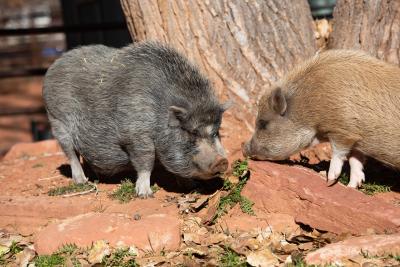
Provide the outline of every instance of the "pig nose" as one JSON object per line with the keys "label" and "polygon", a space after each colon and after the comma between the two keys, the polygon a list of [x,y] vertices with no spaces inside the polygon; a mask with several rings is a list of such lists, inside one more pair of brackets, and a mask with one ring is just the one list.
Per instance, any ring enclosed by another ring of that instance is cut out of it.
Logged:
{"label": "pig nose", "polygon": [[214,175],[215,174],[221,173],[227,170],[228,166],[228,160],[225,158],[219,155],[218,154],[214,162],[211,166],[211,171]]}

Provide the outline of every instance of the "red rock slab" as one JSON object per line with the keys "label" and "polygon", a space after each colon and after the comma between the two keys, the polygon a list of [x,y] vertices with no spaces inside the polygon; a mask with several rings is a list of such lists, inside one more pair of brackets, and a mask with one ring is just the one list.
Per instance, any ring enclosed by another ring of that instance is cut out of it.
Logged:
{"label": "red rock slab", "polygon": [[250,161],[251,177],[243,191],[244,195],[255,202],[255,208],[264,213],[280,213],[292,215],[297,223],[308,225],[314,228],[339,234],[348,233],[359,235],[373,230],[375,233],[396,232],[400,231],[400,207],[388,203],[376,197],[366,195],[358,191],[339,184],[327,188],[325,178],[313,171],[302,167],[284,165],[268,162],[260,162]]}
{"label": "red rock slab", "polygon": [[0,229],[4,229],[10,231],[19,233],[23,235],[28,235],[32,234],[53,219],[65,218],[92,211],[96,208],[98,201],[86,201],[81,198],[80,199],[84,201],[79,201],[78,198],[43,197],[20,197],[0,197]]}
{"label": "red rock slab", "polygon": [[28,156],[30,157],[37,156],[41,156],[46,153],[48,154],[61,153],[62,151],[57,141],[53,140],[47,140],[45,141],[29,143],[18,143],[11,147],[11,148],[7,153],[2,160],[6,161],[11,160],[13,160]]}
{"label": "red rock slab", "polygon": [[261,229],[272,228],[270,230],[289,235],[300,229],[299,225],[295,223],[294,217],[288,214],[278,213],[266,213],[262,210],[258,210],[256,206],[253,209],[256,215],[251,215],[243,213],[237,204],[228,214],[224,216],[220,219],[219,224],[222,228],[227,228],[231,233],[237,231],[239,232],[244,231],[244,232],[251,231],[255,229]]}
{"label": "red rock slab", "polygon": [[326,246],[308,254],[305,259],[308,264],[325,265],[334,262],[339,262],[342,260],[356,258],[360,255],[361,251],[371,256],[386,256],[390,254],[393,255],[400,255],[400,233],[389,235],[374,235],[351,238],[340,242],[326,245]]}
{"label": "red rock slab", "polygon": [[55,223],[51,224],[45,228],[36,236],[35,243],[35,248],[38,254],[51,254],[64,244],[73,243],[81,247],[86,247],[91,245],[94,241],[101,240],[107,240],[112,247],[121,246],[135,246],[140,250],[146,252],[159,252],[162,250],[175,250],[179,249],[180,243],[180,221],[175,217],[165,214],[155,214],[136,220],[131,216],[124,214],[88,213],[74,217]]}

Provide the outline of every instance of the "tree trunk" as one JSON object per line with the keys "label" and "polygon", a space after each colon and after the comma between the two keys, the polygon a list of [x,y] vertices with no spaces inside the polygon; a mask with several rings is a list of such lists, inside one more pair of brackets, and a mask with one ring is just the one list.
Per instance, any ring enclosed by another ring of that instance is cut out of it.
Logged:
{"label": "tree trunk", "polygon": [[377,57],[386,61],[396,64],[400,63],[399,55],[400,49],[400,0],[338,0],[334,12],[333,30],[328,43],[329,48],[353,49],[355,48],[364,50]]}

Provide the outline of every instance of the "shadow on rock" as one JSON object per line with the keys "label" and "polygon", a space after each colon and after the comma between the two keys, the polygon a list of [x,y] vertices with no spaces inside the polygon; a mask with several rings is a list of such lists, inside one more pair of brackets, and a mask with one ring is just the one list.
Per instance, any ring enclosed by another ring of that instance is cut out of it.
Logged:
{"label": "shadow on rock", "polygon": [[[160,164],[157,162],[151,176],[151,183],[152,185],[156,184],[167,192],[186,193],[197,192],[203,194],[211,194],[222,188],[223,184],[223,178],[218,178],[207,180],[199,180],[180,177],[168,171]],[[137,177],[136,171],[132,168],[109,177],[96,175],[92,168],[87,164],[83,164],[83,167],[85,174],[91,182],[97,181],[106,184],[117,184],[126,179],[134,181]],[[67,177],[72,179],[72,174],[70,164],[62,164],[57,168],[63,176]]]}

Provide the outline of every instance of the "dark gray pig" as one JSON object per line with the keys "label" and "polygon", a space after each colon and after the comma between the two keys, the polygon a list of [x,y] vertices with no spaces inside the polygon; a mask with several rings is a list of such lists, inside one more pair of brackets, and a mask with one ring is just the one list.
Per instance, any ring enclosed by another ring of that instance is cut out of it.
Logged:
{"label": "dark gray pig", "polygon": [[225,107],[219,103],[208,80],[184,57],[172,48],[156,43],[148,42],[130,45],[121,49],[115,49],[100,45],[82,47],[66,53],[49,68],[44,80],[43,95],[53,133],[70,161],[73,179],[77,183],[85,183],[87,179],[80,164],[79,155],[87,162],[98,175],[111,176],[133,166],[137,172],[136,192],[141,197],[151,196],[150,177],[156,157],[169,171],[183,177],[205,179],[213,178],[226,170],[228,165],[224,150],[220,142],[219,131],[221,120]]}

